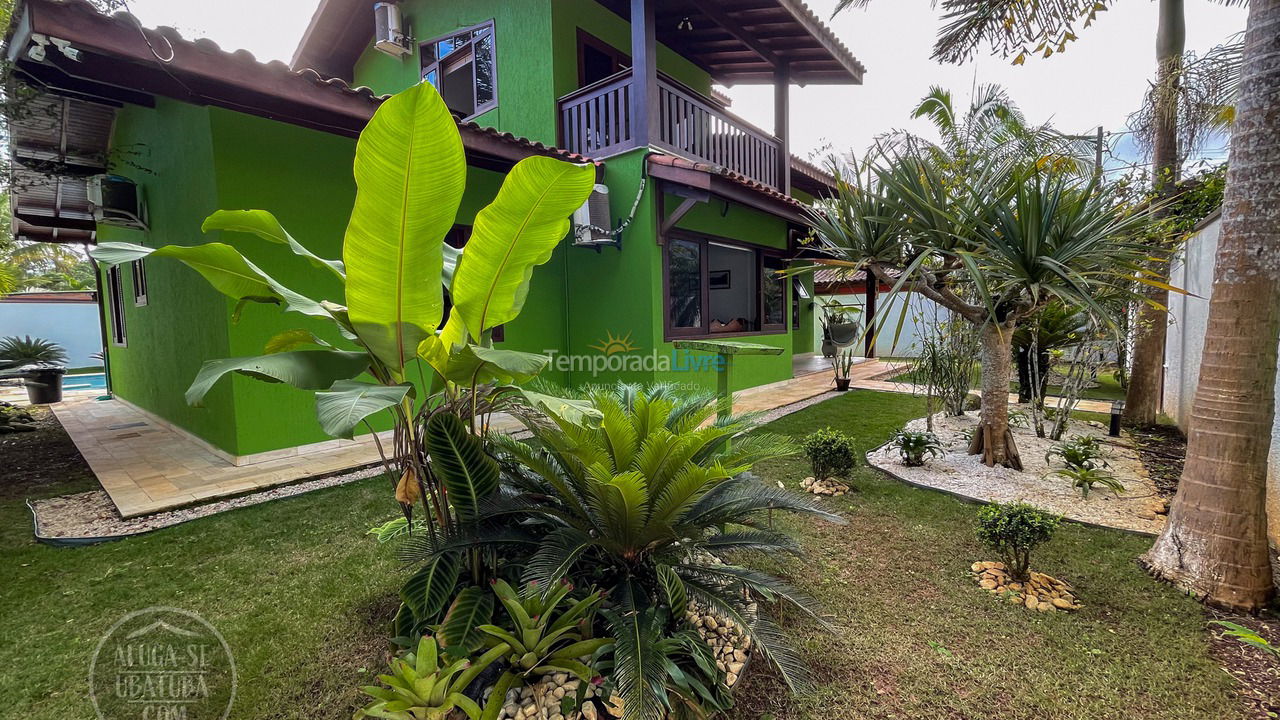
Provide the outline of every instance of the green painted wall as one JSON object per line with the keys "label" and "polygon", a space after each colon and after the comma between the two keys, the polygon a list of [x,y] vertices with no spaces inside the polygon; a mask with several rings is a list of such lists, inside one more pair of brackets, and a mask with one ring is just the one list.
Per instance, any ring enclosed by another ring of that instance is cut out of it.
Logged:
{"label": "green painted wall", "polygon": [[[147,261],[148,305],[135,308],[132,298],[132,266],[121,267],[128,347],[108,346],[113,391],[120,397],[194,433],[229,452],[235,449],[234,397],[230,385],[220,385],[207,396],[205,409],[190,408],[182,396],[204,360],[230,355],[227,302],[194,271],[172,260]],[[97,232],[100,242],[130,242],[154,247],[167,244],[195,244],[202,241],[199,226],[204,217],[219,207],[213,172],[214,158],[208,109],[161,99],[154,109],[126,105],[119,112],[112,140],[112,172],[131,178],[142,187],[149,213],[150,232],[100,225]]]}
{"label": "green painted wall", "polygon": [[[630,46],[629,23],[592,0],[470,0],[464,3],[443,3],[436,0],[406,0],[400,5],[415,41],[412,53],[398,59],[368,47],[355,64],[354,82],[380,93],[395,93],[419,82],[421,63],[417,44],[487,21],[494,20],[498,70],[498,107],[474,118],[475,122],[553,145],[557,142],[557,99],[578,87],[577,32],[579,27],[627,53]],[[707,73],[665,46],[659,46],[658,68],[701,93],[710,93],[710,79]]]}

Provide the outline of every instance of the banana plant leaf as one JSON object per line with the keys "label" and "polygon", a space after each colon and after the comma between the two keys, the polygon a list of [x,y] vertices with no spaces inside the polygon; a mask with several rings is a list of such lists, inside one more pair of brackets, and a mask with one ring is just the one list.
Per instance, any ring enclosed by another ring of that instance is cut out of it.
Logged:
{"label": "banana plant leaf", "polygon": [[285,309],[316,317],[330,317],[321,303],[287,288],[246,259],[232,246],[222,243],[209,243],[192,246],[170,245],[154,248],[127,243],[101,243],[89,251],[93,258],[107,265],[117,265],[148,257],[169,257],[179,260],[201,274],[216,290],[236,300],[283,305]]}
{"label": "banana plant leaf", "polygon": [[202,231],[206,233],[216,230],[222,230],[252,234],[270,242],[288,245],[295,254],[306,259],[317,267],[329,270],[340,279],[345,281],[345,270],[342,261],[321,258],[299,243],[286,231],[273,214],[265,210],[254,209],[250,210],[217,210],[202,223]]}
{"label": "banana plant leaf", "polygon": [[461,138],[454,119],[432,85],[424,82],[385,101],[361,134],[357,146],[354,171],[358,191],[345,238],[343,255],[347,274],[346,298],[350,320],[361,341],[394,372],[401,373],[421,341],[435,332],[443,313],[443,290],[436,280],[443,276],[443,238],[454,223],[465,186],[466,166]]}
{"label": "banana plant leaf", "polygon": [[[595,168],[589,165],[574,165],[544,157],[530,157],[519,162],[506,177],[496,199],[477,214],[472,233],[457,265],[451,288],[454,318],[464,326],[473,340],[479,342],[485,331],[514,319],[520,312],[528,293],[528,283],[534,268],[547,262],[556,246],[569,231],[569,215],[587,200],[594,186]],[[447,340],[455,341],[452,333],[446,332]]]}
{"label": "banana plant leaf", "polygon": [[338,380],[329,389],[316,392],[316,403],[317,417],[324,432],[330,436],[351,439],[355,427],[369,416],[397,405],[414,390],[411,384],[384,385],[353,380]]}
{"label": "banana plant leaf", "polygon": [[367,370],[370,363],[367,353],[330,350],[299,350],[254,357],[231,358],[205,361],[186,394],[186,401],[193,406],[200,406],[205,396],[218,380],[227,374],[235,372],[269,382],[280,382],[305,390],[322,390],[330,388],[336,381],[354,378]]}

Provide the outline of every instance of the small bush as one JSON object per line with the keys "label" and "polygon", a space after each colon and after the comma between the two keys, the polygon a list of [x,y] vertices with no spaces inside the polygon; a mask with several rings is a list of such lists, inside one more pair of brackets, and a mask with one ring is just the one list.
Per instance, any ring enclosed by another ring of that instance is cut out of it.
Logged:
{"label": "small bush", "polygon": [[943,446],[937,437],[931,432],[917,432],[899,431],[892,442],[892,446],[898,448],[903,464],[909,467],[918,467],[924,465],[926,454],[936,457],[942,457],[944,453]]}
{"label": "small bush", "polygon": [[857,465],[857,450],[853,441],[848,435],[840,431],[827,427],[809,434],[802,442],[802,450],[809,460],[814,478],[819,480],[846,476]]}
{"label": "small bush", "polygon": [[1059,523],[1059,518],[1044,512],[1026,503],[997,504],[982,507],[978,514],[977,538],[1001,555],[1011,576],[1017,581],[1024,581],[1029,577],[1030,557],[1033,550],[1051,538]]}

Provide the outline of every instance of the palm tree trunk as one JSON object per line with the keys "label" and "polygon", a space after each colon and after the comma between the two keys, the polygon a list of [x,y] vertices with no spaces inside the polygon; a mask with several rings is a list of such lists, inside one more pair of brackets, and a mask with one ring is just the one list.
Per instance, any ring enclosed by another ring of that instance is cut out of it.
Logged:
{"label": "palm tree trunk", "polygon": [[988,466],[1001,465],[1022,471],[1022,465],[1015,442],[1008,423],[1008,400],[1012,361],[1011,357],[1013,328],[1002,326],[993,322],[989,322],[981,327],[981,389],[982,401],[979,426],[975,431],[968,449],[969,454],[982,454],[983,462]]}
{"label": "palm tree trunk", "polygon": [[1280,337],[1280,210],[1274,203],[1280,195],[1280,0],[1252,0],[1245,43],[1240,98],[1232,137],[1222,224],[1200,374],[1189,429],[1186,465],[1164,529],[1142,562],[1155,574],[1199,595],[1212,604],[1242,610],[1262,608],[1274,590],[1266,534],[1265,489],[1268,450],[1274,421],[1274,393]]}
{"label": "palm tree trunk", "polygon": [[[1165,201],[1174,194],[1180,171],[1178,144],[1178,106],[1180,77],[1185,46],[1185,19],[1184,0],[1160,0],[1157,40],[1157,74],[1153,95],[1155,115],[1153,158],[1153,186],[1157,201]],[[1149,301],[1138,308],[1133,356],[1133,365],[1124,413],[1127,420],[1142,427],[1156,424],[1163,382],[1164,348],[1166,340],[1168,291],[1150,287],[1144,291]],[[1152,268],[1167,285],[1168,263],[1158,263]]]}

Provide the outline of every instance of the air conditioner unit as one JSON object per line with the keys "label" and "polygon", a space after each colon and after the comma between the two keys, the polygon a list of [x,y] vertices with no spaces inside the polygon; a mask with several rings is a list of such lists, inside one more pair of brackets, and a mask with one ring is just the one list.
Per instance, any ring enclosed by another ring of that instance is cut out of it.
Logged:
{"label": "air conditioner unit", "polygon": [[395,2],[376,2],[374,6],[375,20],[375,35],[374,46],[376,50],[398,58],[406,55],[412,52],[409,36],[403,30],[403,20],[400,6]]}
{"label": "air conditioner unit", "polygon": [[100,223],[143,230],[147,230],[146,211],[141,189],[130,179],[114,175],[97,175],[89,178],[86,184],[87,198],[92,208],[95,221]]}
{"label": "air conditioner unit", "polygon": [[610,211],[608,186],[601,184],[596,184],[586,202],[572,214],[574,246],[595,247],[610,245],[615,246],[620,245],[620,237],[612,231],[613,225]]}

